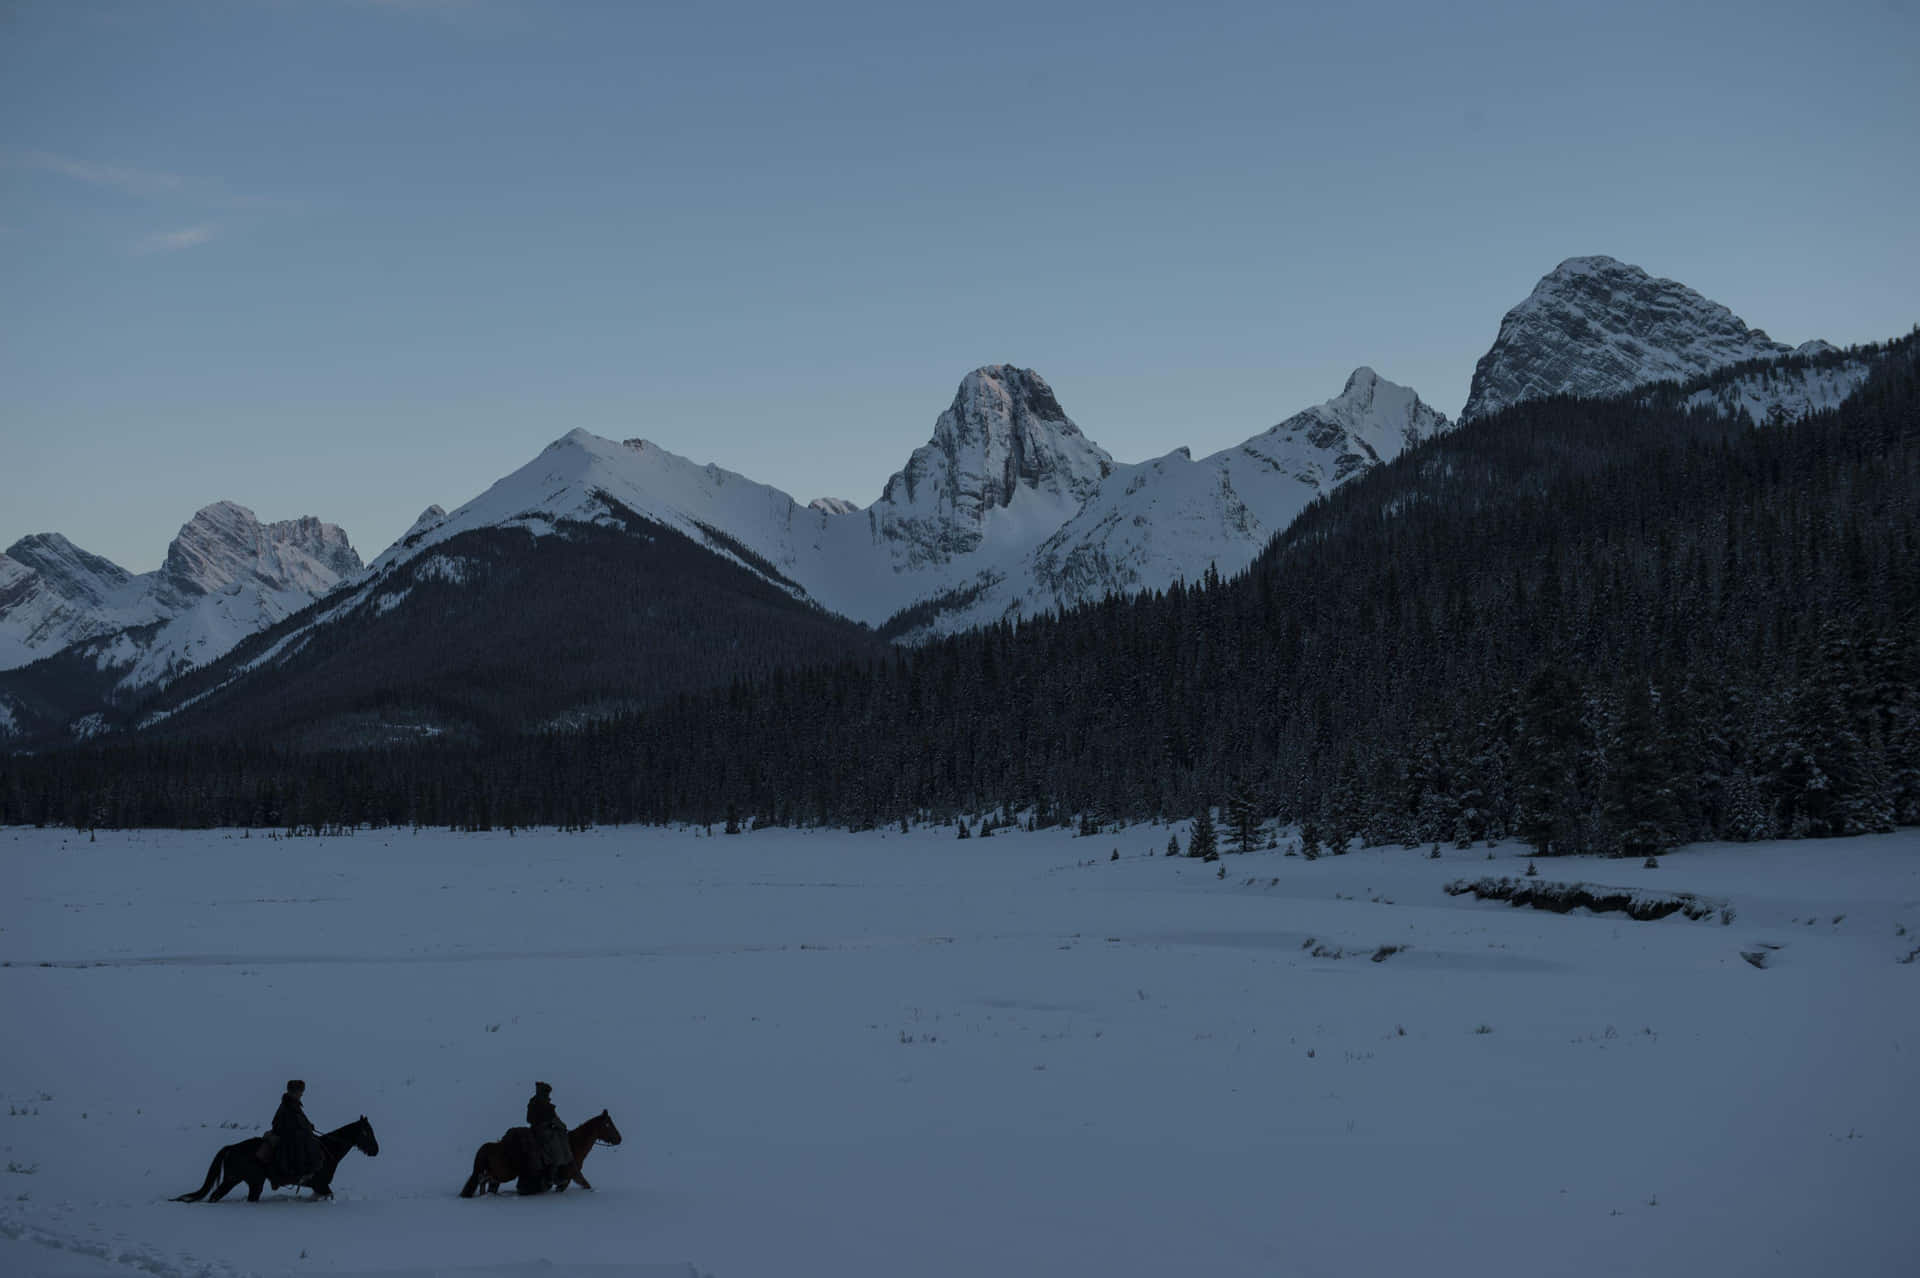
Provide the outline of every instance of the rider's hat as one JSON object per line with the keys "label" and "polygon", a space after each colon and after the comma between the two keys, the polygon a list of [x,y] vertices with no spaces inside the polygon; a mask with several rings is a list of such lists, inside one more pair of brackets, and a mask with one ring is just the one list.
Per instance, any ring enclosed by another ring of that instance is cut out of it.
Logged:
{"label": "rider's hat", "polygon": [[287,1082],[286,1087],[287,1092],[296,1094],[303,1093],[306,1085],[304,1081],[299,1079],[292,1079]]}
{"label": "rider's hat", "polygon": [[535,1088],[537,1094],[546,1094],[552,1091],[551,1085],[545,1082],[536,1081]]}

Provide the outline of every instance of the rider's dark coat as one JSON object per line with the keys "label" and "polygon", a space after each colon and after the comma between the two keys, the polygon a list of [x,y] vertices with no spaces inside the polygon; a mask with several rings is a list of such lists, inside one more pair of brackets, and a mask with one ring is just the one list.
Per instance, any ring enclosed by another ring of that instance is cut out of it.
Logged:
{"label": "rider's dark coat", "polygon": [[527,1122],[533,1133],[535,1144],[546,1164],[551,1168],[561,1168],[572,1161],[567,1138],[567,1128],[558,1116],[556,1108],[546,1094],[536,1093],[527,1103]]}
{"label": "rider's dark coat", "polygon": [[325,1155],[314,1126],[306,1117],[300,1098],[290,1092],[283,1094],[272,1124],[273,1148],[269,1171],[276,1184],[291,1184],[321,1168],[324,1162]]}

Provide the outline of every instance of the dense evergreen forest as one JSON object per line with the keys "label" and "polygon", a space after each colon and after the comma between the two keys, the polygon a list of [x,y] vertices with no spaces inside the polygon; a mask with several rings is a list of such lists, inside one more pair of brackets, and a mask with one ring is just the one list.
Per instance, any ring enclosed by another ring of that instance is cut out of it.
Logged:
{"label": "dense evergreen forest", "polygon": [[670,821],[871,824],[1021,814],[1040,823],[1190,816],[1216,806],[1239,818],[1299,822],[1312,845],[1457,843],[1517,835],[1549,854],[1588,850],[1638,856],[1691,840],[1861,833],[1920,821],[1920,416],[1913,337],[1891,344],[1869,384],[1837,411],[1767,428],[1682,409],[1679,390],[1604,402],[1561,398],[1521,404],[1425,444],[1310,507],[1244,574],[967,634],[920,648],[737,677],[725,690],[681,695],[582,727],[358,750],[299,751],[284,743],[134,738],[90,748],[0,759],[0,821],[82,825],[569,824]]}

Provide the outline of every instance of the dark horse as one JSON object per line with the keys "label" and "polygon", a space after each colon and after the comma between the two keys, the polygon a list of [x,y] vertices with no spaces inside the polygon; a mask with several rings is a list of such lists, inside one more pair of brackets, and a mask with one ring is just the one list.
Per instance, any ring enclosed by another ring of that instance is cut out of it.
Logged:
{"label": "dark horse", "polygon": [[[257,1137],[230,1144],[216,1153],[203,1184],[199,1189],[173,1199],[178,1202],[219,1201],[243,1180],[248,1186],[247,1202],[257,1202],[270,1173],[265,1140]],[[316,1198],[332,1198],[331,1181],[339,1163],[349,1150],[357,1148],[370,1157],[379,1155],[378,1141],[369,1122],[363,1114],[354,1122],[318,1137],[325,1155],[321,1167],[295,1184],[296,1194],[300,1185],[310,1186]]]}
{"label": "dark horse", "polygon": [[[526,1162],[524,1151],[527,1142],[509,1139],[517,1132],[528,1129],[511,1129],[501,1141],[484,1143],[475,1153],[472,1174],[459,1193],[462,1198],[471,1198],[477,1193],[494,1193],[504,1181],[516,1180],[519,1194],[542,1193],[547,1187]],[[572,1163],[571,1178],[551,1187],[563,1192],[569,1183],[578,1183],[583,1189],[593,1189],[580,1170],[597,1143],[616,1146],[622,1143],[622,1135],[604,1108],[601,1113],[569,1131],[568,1140]]]}

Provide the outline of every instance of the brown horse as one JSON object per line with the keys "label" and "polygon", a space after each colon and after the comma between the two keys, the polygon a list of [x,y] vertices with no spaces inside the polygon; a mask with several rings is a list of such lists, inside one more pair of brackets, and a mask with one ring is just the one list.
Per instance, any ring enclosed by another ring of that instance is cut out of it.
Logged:
{"label": "brown horse", "polygon": [[[517,1147],[522,1143],[508,1139],[522,1129],[513,1129],[500,1141],[484,1143],[475,1153],[472,1174],[459,1193],[462,1198],[470,1198],[479,1193],[496,1193],[501,1183],[517,1179],[519,1194],[542,1193],[546,1186],[538,1183],[534,1168],[525,1165]],[[563,1192],[569,1183],[576,1183],[586,1189],[593,1189],[581,1171],[587,1157],[598,1144],[620,1145],[623,1138],[606,1109],[569,1132],[568,1141],[572,1162],[570,1177],[552,1188]]]}
{"label": "brown horse", "polygon": [[[177,1202],[219,1201],[240,1183],[245,1182],[249,1189],[247,1201],[258,1202],[270,1171],[265,1155],[265,1141],[261,1138],[250,1138],[224,1147],[216,1153],[203,1184],[198,1190],[176,1197]],[[296,1195],[300,1185],[310,1186],[316,1199],[332,1197],[331,1182],[342,1157],[356,1147],[369,1157],[377,1156],[380,1149],[369,1120],[363,1115],[354,1122],[318,1137],[324,1153],[322,1166],[295,1184]]]}

